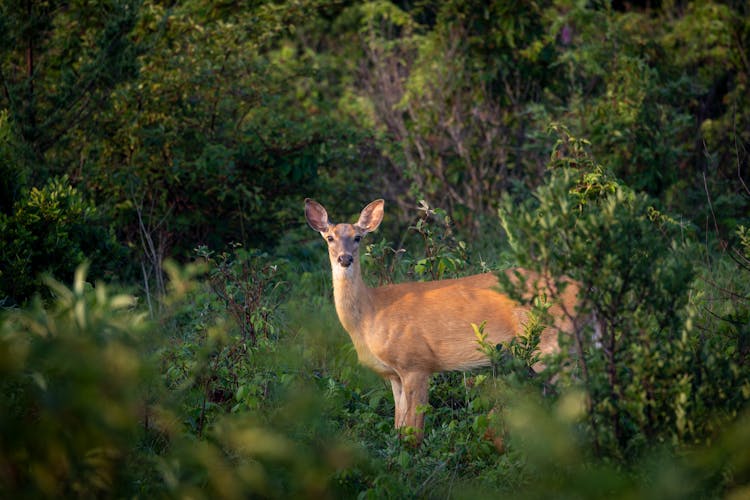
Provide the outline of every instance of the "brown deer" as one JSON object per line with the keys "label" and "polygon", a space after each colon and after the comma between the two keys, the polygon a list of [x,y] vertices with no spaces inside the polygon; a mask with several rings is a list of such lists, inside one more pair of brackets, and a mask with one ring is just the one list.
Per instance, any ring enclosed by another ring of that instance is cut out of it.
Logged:
{"label": "brown deer", "polygon": [[[486,323],[487,340],[495,344],[506,342],[521,334],[530,308],[497,291],[498,277],[491,273],[438,281],[404,283],[372,288],[365,285],[360,270],[359,249],[363,236],[378,229],[384,215],[384,200],[373,201],[364,208],[355,224],[331,222],[324,207],[313,200],[305,199],[306,222],[327,241],[332,270],[335,307],[341,323],[350,336],[358,355],[359,361],[391,382],[395,405],[395,427],[399,429],[408,426],[415,428],[418,441],[424,428],[424,415],[416,409],[428,402],[428,386],[431,374],[442,371],[463,370],[489,365],[490,361],[480,349],[471,324]],[[524,283],[524,297],[529,298],[541,292],[557,300],[549,310],[555,321],[542,332],[539,346],[543,355],[558,351],[558,331],[571,332],[578,299],[578,285],[564,278],[566,285],[559,291],[552,281],[529,271],[517,269],[507,272],[513,283]],[[543,366],[539,364],[533,368],[538,370]]]}

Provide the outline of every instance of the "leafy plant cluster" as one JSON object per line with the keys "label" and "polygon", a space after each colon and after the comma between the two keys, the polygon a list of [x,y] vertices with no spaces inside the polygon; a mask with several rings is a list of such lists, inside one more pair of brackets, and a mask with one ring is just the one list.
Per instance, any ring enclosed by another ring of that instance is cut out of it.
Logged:
{"label": "leafy plant cluster", "polygon": [[24,310],[17,309],[4,314],[0,342],[0,365],[2,396],[0,423],[2,430],[0,469],[0,491],[4,496],[35,497],[78,496],[97,496],[128,487],[120,468],[133,451],[132,445],[145,430],[139,424],[149,390],[149,366],[141,361],[144,353],[144,334],[149,330],[143,315],[133,310],[135,297],[113,293],[103,284],[98,284],[95,289],[85,281],[86,267],[77,269],[72,290],[55,281],[47,281],[56,298],[47,308],[39,300]]}
{"label": "leafy plant cluster", "polygon": [[[694,324],[701,304],[695,292],[695,275],[690,259],[696,250],[690,236],[692,229],[655,210],[654,201],[612,179],[601,166],[554,167],[549,184],[536,190],[536,197],[519,205],[508,200],[500,214],[509,237],[513,256],[522,265],[556,276],[569,276],[579,282],[584,293],[580,313],[590,316],[593,325],[578,325],[571,341],[578,367],[565,376],[580,377],[589,397],[588,422],[595,449],[604,454],[637,454],[656,443],[688,443],[706,440],[728,415],[735,415],[747,405],[745,397],[738,397],[750,374],[736,349],[736,341],[709,339]],[[727,391],[725,397],[702,388],[706,380],[720,376]],[[707,350],[715,349],[722,354],[706,359]]]}
{"label": "leafy plant cluster", "polygon": [[8,305],[24,302],[43,289],[42,282],[43,275],[47,274],[70,280],[76,267],[88,259],[93,270],[98,276],[114,278],[118,267],[125,263],[126,252],[107,223],[106,218],[91,200],[86,199],[83,193],[73,186],[67,176],[51,179],[40,189],[32,188],[27,195],[14,203],[10,214],[0,213],[0,232],[3,236],[0,242],[0,299]]}
{"label": "leafy plant cluster", "polygon": [[[420,236],[424,243],[423,258],[417,260],[414,265],[415,274],[419,277],[431,280],[439,280],[451,275],[455,276],[460,270],[467,258],[467,251],[465,242],[456,240],[453,234],[451,217],[442,209],[438,208],[431,209],[423,200],[418,208],[424,213],[410,229]],[[436,219],[443,226],[436,230],[432,228],[431,219]]]}

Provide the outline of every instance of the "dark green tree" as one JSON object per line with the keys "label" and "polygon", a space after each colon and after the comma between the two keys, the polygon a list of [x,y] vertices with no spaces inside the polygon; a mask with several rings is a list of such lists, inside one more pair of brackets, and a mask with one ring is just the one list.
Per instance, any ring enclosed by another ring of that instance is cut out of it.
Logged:
{"label": "dark green tree", "polygon": [[50,175],[68,173],[74,176],[81,164],[85,163],[86,147],[83,139],[98,131],[98,116],[108,105],[112,89],[119,83],[136,75],[136,50],[129,38],[135,22],[140,2],[136,0],[109,0],[90,2],[51,2],[43,0],[10,0],[0,2],[0,108],[8,109],[26,155],[16,158],[16,166],[27,170],[33,183],[39,185]]}

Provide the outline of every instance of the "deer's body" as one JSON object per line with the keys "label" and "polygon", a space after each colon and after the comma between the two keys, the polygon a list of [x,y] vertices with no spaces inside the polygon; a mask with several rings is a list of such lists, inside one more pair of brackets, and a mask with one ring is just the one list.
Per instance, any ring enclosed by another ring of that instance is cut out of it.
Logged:
{"label": "deer's body", "polygon": [[[496,344],[508,341],[522,332],[529,309],[496,290],[499,280],[493,273],[481,274],[458,279],[390,285],[376,288],[368,288],[362,279],[358,254],[359,241],[367,233],[377,228],[383,216],[383,200],[375,201],[365,208],[356,224],[331,224],[324,208],[312,200],[306,200],[307,221],[328,240],[332,268],[335,306],[341,323],[352,339],[360,362],[391,381],[396,409],[395,424],[397,428],[412,426],[420,433],[425,419],[416,407],[427,403],[429,377],[434,372],[471,369],[489,364],[489,360],[480,350],[471,325],[486,322],[487,340]],[[541,334],[540,348],[544,355],[558,350],[557,336],[560,329],[567,330],[574,314],[578,290],[573,282],[561,292],[560,301],[549,310],[556,323]],[[525,277],[525,294],[530,295],[540,290],[556,295],[541,277],[528,271],[508,271],[515,283],[515,272]]]}

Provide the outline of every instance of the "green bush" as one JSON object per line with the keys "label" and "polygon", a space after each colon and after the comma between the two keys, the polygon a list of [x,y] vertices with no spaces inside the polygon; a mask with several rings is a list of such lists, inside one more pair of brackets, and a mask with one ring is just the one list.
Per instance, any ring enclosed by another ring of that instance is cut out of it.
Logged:
{"label": "green bush", "polygon": [[104,285],[98,285],[94,291],[84,280],[85,270],[84,266],[77,271],[72,291],[55,281],[48,282],[56,298],[48,309],[38,301],[24,310],[10,310],[3,315],[0,336],[0,496],[9,498],[92,497],[123,489],[126,478],[123,468],[133,450],[133,444],[139,435],[139,422],[143,412],[149,372],[142,359],[145,324],[140,316],[128,310],[135,304],[134,297],[111,294]]}
{"label": "green bush", "polygon": [[519,265],[556,277],[568,276],[581,283],[582,301],[579,313],[590,315],[596,323],[596,329],[579,325],[570,343],[577,353],[574,371],[566,374],[580,380],[588,396],[588,421],[595,449],[602,455],[636,456],[652,441],[677,441],[703,433],[689,411],[692,394],[692,351],[689,339],[695,336],[690,324],[687,302],[693,271],[688,259],[688,246],[680,237],[681,227],[653,208],[653,200],[629,189],[613,178],[586,153],[586,142],[565,135],[554,152],[549,181],[534,192],[534,197],[519,204],[507,199],[501,211],[504,226],[510,239],[512,256]]}
{"label": "green bush", "polygon": [[136,311],[134,297],[111,294],[102,283],[93,288],[85,280],[85,267],[78,269],[72,289],[50,280],[53,298],[46,308],[39,300],[29,307],[4,312],[0,336],[0,497],[16,498],[157,495],[204,498],[241,498],[258,494],[268,497],[318,497],[328,491],[347,490],[350,479],[337,474],[362,460],[359,448],[336,436],[333,423],[341,410],[338,398],[323,396],[331,391],[329,378],[299,371],[300,359],[293,366],[276,339],[268,338],[242,349],[245,341],[236,327],[198,309],[197,320],[187,321],[185,309],[212,296],[212,291],[194,279],[195,268],[167,267],[172,290],[164,300],[170,307],[160,323],[145,323],[146,314]]}
{"label": "green bush", "polygon": [[[747,406],[750,399],[750,368],[747,361],[750,353],[750,242],[745,226],[739,226],[736,238],[727,252],[717,256],[705,255],[706,259],[714,259],[711,266],[699,267],[699,278],[696,282],[691,299],[696,310],[694,321],[701,334],[694,346],[697,363],[695,376],[696,408],[709,417],[702,423],[707,429],[716,432],[738,417]],[[721,379],[721,384],[710,383]]]}
{"label": "green bush", "polygon": [[90,261],[91,274],[97,278],[110,277],[115,270],[122,277],[125,252],[93,203],[87,200],[81,192],[71,185],[67,176],[52,179],[40,189],[32,188],[25,197],[15,203],[11,214],[0,214],[0,298],[11,304],[25,302],[34,294],[46,290],[42,283],[42,274],[48,274],[65,281],[71,281],[75,268],[86,260]]}
{"label": "green bush", "polygon": [[[280,281],[278,276],[267,280],[271,258],[243,250],[215,258],[203,249],[209,266],[181,268],[167,265],[170,287],[158,322],[145,323],[132,298],[110,294],[101,283],[94,288],[84,282],[84,269],[78,271],[72,291],[52,281],[53,298],[45,309],[38,300],[29,308],[5,311],[0,332],[0,495],[11,497],[73,496],[245,498],[249,496],[311,498],[329,497],[396,498],[432,496],[435,491],[456,498],[495,498],[498,494],[542,499],[552,492],[593,499],[605,491],[622,497],[651,494],[666,498],[741,492],[750,477],[747,426],[739,407],[711,436],[711,444],[672,448],[672,444],[660,438],[674,434],[675,420],[655,414],[656,434],[647,451],[627,453],[624,461],[600,460],[595,453],[613,455],[612,431],[605,410],[586,401],[607,401],[606,372],[594,346],[578,359],[589,363],[589,384],[569,379],[570,370],[560,372],[561,381],[552,387],[541,377],[529,378],[528,365],[534,362],[533,322],[527,338],[498,353],[496,366],[471,373],[444,373],[433,377],[424,442],[416,450],[393,429],[390,389],[376,376],[358,365],[351,343],[339,325],[329,297],[321,295],[318,276],[304,275],[290,293],[275,295],[274,287],[263,287],[264,304],[272,310],[266,330],[256,329],[256,341],[230,318],[232,303],[225,292],[242,292],[241,279],[260,284]],[[684,359],[670,360],[660,372],[625,349],[635,349],[627,334],[616,337],[634,374],[650,373],[663,396],[669,375],[696,368]],[[642,401],[627,391],[617,403],[622,420],[639,423],[631,405]],[[684,421],[697,422],[708,413],[691,406],[704,396],[689,394]],[[715,356],[734,355],[721,338],[700,348]],[[672,416],[680,398],[651,405]],[[730,410],[735,400],[715,399],[712,407]],[[625,438],[635,443],[647,430],[631,431]],[[554,389],[552,397],[541,397],[543,389]],[[623,320],[634,322],[626,309]],[[660,354],[668,348],[651,345]],[[209,275],[196,279],[201,268]],[[703,431],[694,425],[692,437]]]}
{"label": "green bush", "polygon": [[[171,392],[177,406],[182,413],[188,430],[199,436],[221,415],[256,410],[267,405],[290,380],[281,368],[272,364],[278,350],[280,297],[286,288],[280,278],[283,261],[273,261],[265,254],[237,246],[230,252],[216,254],[205,247],[197,248],[199,261],[205,274],[199,282],[189,281],[194,285],[181,299],[164,311],[166,345],[159,352],[159,362],[166,388]],[[172,282],[179,281],[177,271],[171,264]]]}
{"label": "green bush", "polygon": [[[520,265],[554,276],[568,276],[581,283],[582,301],[580,313],[592,316],[597,328],[579,325],[569,342],[575,355],[572,367],[561,373],[567,384],[583,386],[588,398],[587,423],[594,450],[601,455],[625,458],[637,456],[655,443],[685,444],[708,438],[714,429],[714,409],[718,401],[708,401],[706,372],[729,370],[729,365],[745,373],[728,337],[721,340],[704,335],[695,326],[696,308],[688,302],[695,274],[689,227],[654,209],[655,201],[633,191],[614,178],[588,155],[585,141],[564,135],[554,152],[549,181],[534,192],[534,198],[518,204],[507,198],[500,214],[510,239],[512,259]],[[742,377],[731,376],[723,382],[731,385],[735,394],[742,392]]]}
{"label": "green bush", "polygon": [[[154,409],[156,425],[167,438],[167,446],[150,450],[146,459],[159,470],[157,480],[148,482],[149,491],[176,496],[239,498],[254,495],[279,498],[319,496],[331,491],[347,491],[357,475],[337,474],[362,460],[360,449],[337,433],[346,417],[346,399],[339,394],[340,382],[335,381],[318,362],[328,356],[327,347],[296,331],[302,326],[282,325],[277,307],[289,296],[282,280],[284,263],[257,252],[239,248],[215,255],[206,248],[198,249],[206,275],[199,279],[171,264],[168,268],[173,291],[167,298],[156,357],[164,389]],[[317,324],[309,318],[298,317],[310,306],[293,302],[287,315],[300,319],[306,327]]]}

